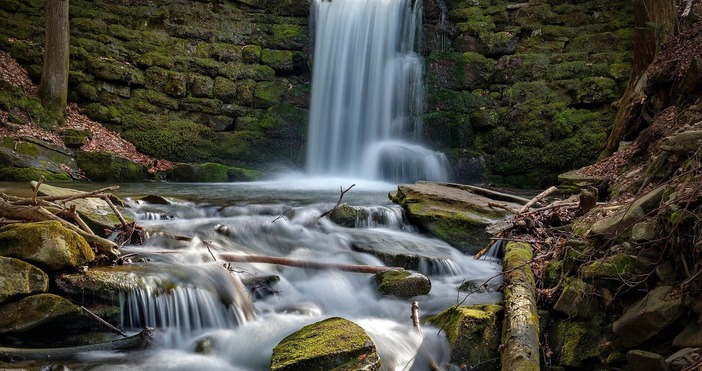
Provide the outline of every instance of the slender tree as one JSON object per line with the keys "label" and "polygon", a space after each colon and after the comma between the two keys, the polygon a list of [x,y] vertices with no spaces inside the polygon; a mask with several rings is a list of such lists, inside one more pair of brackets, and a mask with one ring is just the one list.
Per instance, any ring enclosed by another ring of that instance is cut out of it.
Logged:
{"label": "slender tree", "polygon": [[676,0],[634,0],[634,34],[633,38],[634,54],[631,74],[628,85],[619,103],[619,107],[613,127],[602,155],[608,156],[615,152],[621,140],[627,135],[637,130],[640,126],[644,117],[646,106],[646,95],[645,90],[649,83],[646,70],[656,56],[661,45],[665,40],[676,33]]}
{"label": "slender tree", "polygon": [[46,0],[45,25],[45,44],[43,69],[39,91],[39,96],[44,107],[51,112],[57,113],[64,118],[67,103],[68,83],[69,48],[69,0]]}

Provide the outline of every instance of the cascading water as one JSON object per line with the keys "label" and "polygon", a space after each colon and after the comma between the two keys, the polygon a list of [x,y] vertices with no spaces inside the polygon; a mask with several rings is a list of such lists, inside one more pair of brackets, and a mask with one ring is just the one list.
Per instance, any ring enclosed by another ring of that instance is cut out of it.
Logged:
{"label": "cascading water", "polygon": [[314,29],[314,55],[307,160],[307,171],[314,175],[359,177],[369,179],[380,179],[395,182],[407,182],[421,179],[443,181],[449,178],[448,161],[444,155],[407,141],[417,142],[421,133],[423,98],[423,64],[421,58],[415,51],[415,43],[419,38],[422,13],[422,0],[314,0],[312,7],[311,19]]}

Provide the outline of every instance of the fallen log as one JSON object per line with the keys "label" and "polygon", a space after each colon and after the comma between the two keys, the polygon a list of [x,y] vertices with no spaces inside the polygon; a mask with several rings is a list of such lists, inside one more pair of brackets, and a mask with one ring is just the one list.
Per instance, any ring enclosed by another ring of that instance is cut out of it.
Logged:
{"label": "fallen log", "polygon": [[506,371],[518,370],[525,371],[540,371],[539,348],[539,322],[536,305],[534,276],[530,266],[533,254],[531,245],[523,242],[508,242],[505,255],[503,260],[505,317],[503,322],[502,341],[500,346],[501,360],[501,370]]}
{"label": "fallen log", "polygon": [[106,342],[80,346],[56,348],[20,348],[0,347],[0,362],[12,362],[33,360],[38,361],[53,361],[61,359],[71,359],[80,353],[92,351],[111,351],[141,349],[147,347],[149,343],[153,340],[154,334],[153,329],[147,327],[139,333],[130,337]]}
{"label": "fallen log", "polygon": [[447,183],[441,182],[437,184],[449,187],[461,189],[489,198],[500,201],[512,202],[522,204],[529,202],[530,200],[525,198],[514,195],[485,188],[470,185],[451,183]]}
{"label": "fallen log", "polygon": [[218,256],[220,260],[239,263],[263,263],[280,265],[303,268],[318,269],[327,269],[358,273],[368,273],[372,274],[395,270],[405,270],[400,267],[375,266],[329,263],[307,261],[278,257],[250,255],[245,255],[230,253],[220,253]]}

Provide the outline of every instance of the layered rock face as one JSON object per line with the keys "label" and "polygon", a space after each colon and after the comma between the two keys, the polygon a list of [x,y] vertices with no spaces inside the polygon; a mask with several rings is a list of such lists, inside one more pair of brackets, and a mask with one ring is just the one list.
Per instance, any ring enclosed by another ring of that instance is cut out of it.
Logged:
{"label": "layered rock face", "polygon": [[521,3],[497,0],[457,1],[425,0],[425,28],[422,52],[426,61],[427,102],[425,116],[425,134],[433,145],[447,153],[454,164],[455,182],[483,180],[520,186],[545,186],[555,184],[557,174],[569,169],[585,165],[595,159],[604,142],[615,113],[611,106],[621,95],[628,79],[632,56],[632,15],[631,2],[621,1],[612,2],[582,1],[576,4],[557,0],[533,1]]}
{"label": "layered rock face", "polygon": [[[300,168],[304,166],[312,41],[309,34],[309,1],[294,0],[248,1],[211,1],[157,0],[147,2],[74,0],[71,4],[70,100],[79,103],[89,117],[117,131],[145,154],[178,162],[211,162],[258,170],[272,162]],[[615,112],[610,105],[619,98],[629,75],[632,43],[632,11],[630,2],[603,3],[593,0],[572,4],[557,0],[517,3],[500,0],[463,1],[425,0],[422,51],[424,57],[427,89],[423,131],[429,145],[449,155],[457,182],[482,180],[521,186],[538,186],[556,183],[556,174],[591,162],[604,142]],[[0,14],[8,24],[0,32],[0,46],[27,67],[35,81],[40,80],[43,36],[43,0],[11,1],[0,3]]]}
{"label": "layered rock face", "polygon": [[[70,3],[70,100],[77,102],[91,118],[105,124],[136,145],[141,152],[160,158],[183,162],[220,162],[228,165],[249,166],[275,161],[301,165],[309,86],[308,51],[310,43],[307,24],[309,5],[307,1],[246,1],[242,2],[161,0],[145,2],[121,1],[75,1]],[[27,67],[36,82],[41,74],[43,31],[43,1],[5,1],[0,6],[0,15],[7,23],[0,32],[0,45]]]}

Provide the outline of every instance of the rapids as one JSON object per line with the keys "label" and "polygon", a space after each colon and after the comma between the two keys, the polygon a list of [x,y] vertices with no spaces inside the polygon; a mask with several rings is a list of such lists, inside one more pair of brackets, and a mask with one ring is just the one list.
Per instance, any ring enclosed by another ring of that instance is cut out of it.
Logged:
{"label": "rapids", "polygon": [[[428,354],[441,363],[448,362],[448,348],[445,335],[434,328],[425,327],[421,336],[413,329],[410,318],[411,301],[418,300],[422,317],[435,314],[466,297],[456,289],[464,281],[481,282],[500,273],[501,265],[498,259],[474,260],[441,241],[418,232],[416,227],[407,223],[401,209],[388,200],[387,195],[396,186],[380,182],[360,182],[344,196],[343,201],[382,214],[371,221],[359,220],[356,228],[340,227],[326,218],[316,221],[320,213],[333,207],[339,196],[338,187],[348,188],[348,179],[285,180],[280,181],[218,184],[123,184],[117,193],[128,200],[132,207],[130,212],[152,235],[144,246],[124,246],[122,254],[136,253],[160,264],[171,264],[191,278],[169,293],[156,295],[143,289],[122,294],[122,327],[135,334],[145,323],[158,328],[157,343],[147,350],[127,353],[91,353],[80,355],[81,362],[75,369],[98,370],[267,370],[273,349],[281,339],[305,325],[333,316],[344,317],[362,326],[375,342],[383,363],[383,370],[427,369],[423,358]],[[384,265],[376,257],[351,249],[355,245],[364,245],[396,252],[415,253],[429,257],[420,269],[432,280],[432,289],[429,295],[403,300],[375,295],[370,275],[259,264],[231,263],[236,279],[222,279],[220,262],[214,262],[207,251],[276,256],[314,261],[353,264]],[[281,280],[261,292],[241,292],[239,280],[275,275]],[[470,295],[465,303],[486,303],[499,301],[499,278],[491,280],[488,292]],[[170,198],[172,205],[145,204],[138,199],[145,194],[158,194]],[[192,237],[191,241],[173,241],[167,234]],[[227,300],[231,305],[222,304],[222,297],[245,295]],[[253,297],[253,310],[249,312],[245,303]],[[206,353],[195,352],[205,344]],[[213,290],[203,291],[209,285],[218,286]],[[218,298],[208,292],[219,292]]]}

